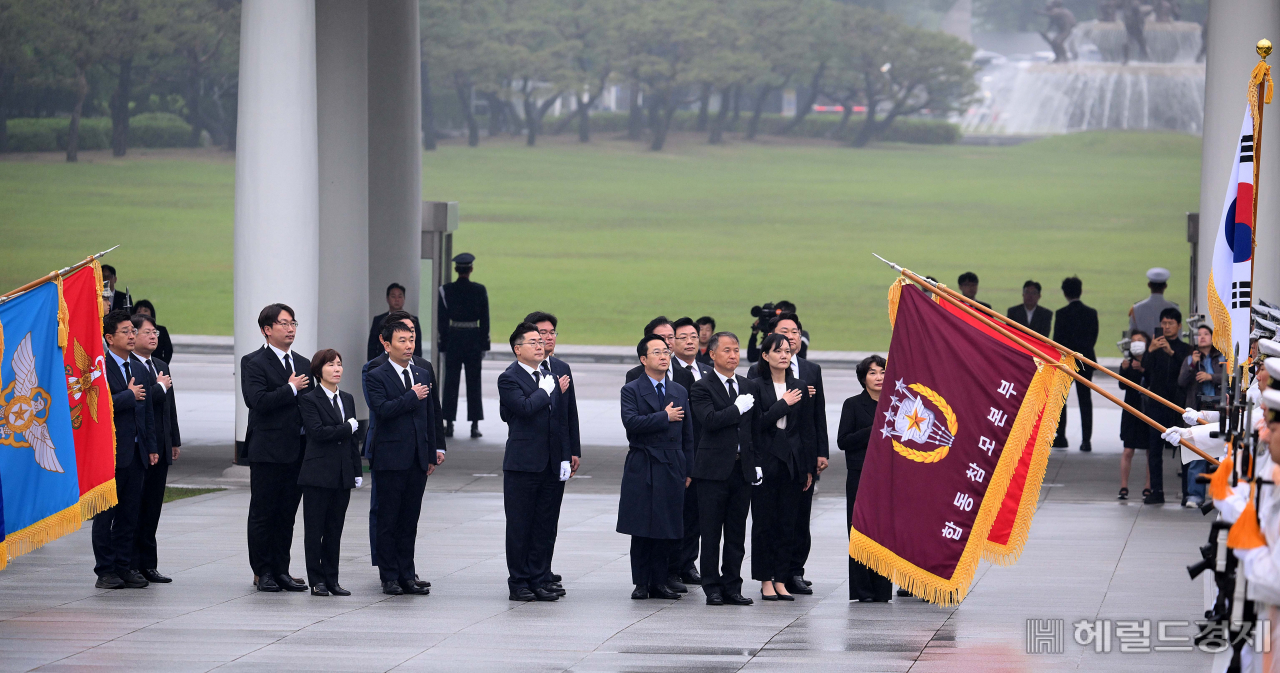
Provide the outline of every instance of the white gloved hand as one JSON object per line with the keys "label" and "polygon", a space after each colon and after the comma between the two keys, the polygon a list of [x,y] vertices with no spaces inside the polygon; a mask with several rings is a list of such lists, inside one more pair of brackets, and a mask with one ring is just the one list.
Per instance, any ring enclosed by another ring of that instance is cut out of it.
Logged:
{"label": "white gloved hand", "polygon": [[[1169,444],[1176,445],[1180,444],[1180,440],[1185,437],[1189,437],[1189,432],[1183,428],[1171,427],[1161,434],[1162,439]],[[1187,433],[1186,435],[1182,434],[1185,432]]]}
{"label": "white gloved hand", "polygon": [[752,484],[753,486],[757,486],[762,484],[763,480],[763,475],[761,467],[757,466],[755,469],[756,473],[756,480]]}
{"label": "white gloved hand", "polygon": [[363,478],[361,477],[355,477],[355,488],[358,489],[362,486],[363,482]]}
{"label": "white gloved hand", "polygon": [[754,395],[749,395],[739,394],[736,398],[733,403],[738,409],[741,415],[746,413],[754,406]]}
{"label": "white gloved hand", "polygon": [[550,376],[543,376],[537,386],[549,395],[550,395],[556,383],[554,377]]}
{"label": "white gloved hand", "polygon": [[352,433],[355,434],[358,430],[358,421],[355,419],[348,419],[348,423],[351,428]]}
{"label": "white gloved hand", "polygon": [[1187,409],[1182,416],[1183,420],[1189,425],[1196,425],[1202,420],[1208,423],[1217,423],[1220,418],[1220,412],[1216,411],[1199,411]]}
{"label": "white gloved hand", "polygon": [[562,461],[560,465],[560,470],[559,481],[567,481],[570,477],[572,473],[570,461]]}

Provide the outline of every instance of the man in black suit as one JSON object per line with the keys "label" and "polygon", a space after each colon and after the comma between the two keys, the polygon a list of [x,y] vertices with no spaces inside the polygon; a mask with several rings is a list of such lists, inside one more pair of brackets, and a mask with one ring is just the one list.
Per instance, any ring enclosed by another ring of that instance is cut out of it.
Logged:
{"label": "man in black suit", "polygon": [[1022,290],[1023,302],[1009,308],[1006,314],[1008,318],[1044,336],[1049,337],[1054,312],[1038,305],[1041,298],[1041,284],[1030,279],[1024,283]]}
{"label": "man in black suit", "polygon": [[[562,360],[554,357],[558,322],[555,316],[549,313],[536,311],[527,315],[524,321],[537,327],[540,337],[543,341],[545,360],[538,366],[542,377],[551,376],[558,380],[562,377],[569,377],[569,386],[562,392],[558,386],[553,387],[551,406],[551,427],[552,453],[559,449],[562,460],[567,456],[570,463],[570,476],[575,475],[580,466],[581,454],[580,432],[576,399],[576,390],[572,381],[572,372],[570,366]],[[559,575],[550,570],[558,528],[558,520],[563,500],[564,488],[567,482],[558,479],[552,486],[555,510],[548,512],[549,519],[538,523],[538,527],[534,534],[536,548],[533,553],[536,567],[545,568],[545,575],[541,579],[543,587],[560,595],[566,595]]]}
{"label": "man in black suit", "polygon": [[[372,360],[382,355],[384,351],[381,339],[382,327],[388,316],[392,313],[403,312],[405,301],[405,287],[398,283],[391,283],[386,290],[386,299],[389,310],[374,317],[371,324],[367,342],[367,353],[366,360]],[[422,353],[422,334],[418,316],[409,315],[417,337],[413,356],[420,357]]]}
{"label": "man in black suit", "polygon": [[94,516],[92,542],[95,558],[96,588],[110,589],[147,587],[149,581],[133,569],[134,542],[141,505],[143,484],[148,466],[155,464],[159,458],[155,441],[155,420],[153,407],[146,398],[154,383],[142,362],[130,354],[136,343],[136,331],[126,311],[111,311],[104,319],[103,330],[106,348],[105,369],[113,407],[113,418],[116,436],[115,478],[118,504]]}
{"label": "man in black suit", "polygon": [[[1069,304],[1056,311],[1052,340],[1095,361],[1095,347],[1099,331],[1097,311],[1083,304],[1080,300],[1082,292],[1082,281],[1074,276],[1063,280],[1061,288]],[[1079,381],[1075,383],[1081,421],[1081,451],[1091,452],[1092,411],[1091,390]],[[1064,448],[1068,446],[1066,435],[1067,408],[1064,403],[1053,447]],[[1094,369],[1086,367],[1079,374],[1091,381]]]}
{"label": "man in black suit", "polygon": [[383,592],[390,595],[411,594],[427,595],[430,590],[418,584],[414,560],[415,542],[423,495],[428,477],[445,458],[433,399],[429,399],[435,382],[426,369],[416,367],[411,361],[417,333],[402,320],[384,324],[382,337],[389,345],[387,362],[368,373],[365,383],[374,430],[368,449],[374,482],[379,484],[376,544]]}
{"label": "man in black suit", "polygon": [[[746,521],[750,506],[751,484],[760,482],[762,475],[752,452],[752,430],[758,411],[754,409],[754,382],[734,374],[739,362],[739,341],[731,331],[713,334],[706,349],[715,366],[713,373],[694,384],[690,394],[690,405],[702,432],[695,455],[692,476],[697,495],[701,544],[702,585],[707,605],[752,605],[752,599],[742,596],[741,564],[745,554]],[[720,547],[722,533],[724,539],[723,558]]]}
{"label": "man in black suit", "polygon": [[[371,481],[370,486],[369,537],[371,551],[370,556],[371,565],[378,566],[377,541],[377,518],[378,502],[376,481]],[[388,361],[387,350],[391,347],[378,332],[378,342],[382,352],[377,356],[364,364],[361,371],[361,386],[367,408],[369,405],[367,380],[369,372],[380,367]],[[428,396],[432,405],[432,424],[435,429],[436,445],[441,453],[446,448],[442,413],[440,409],[440,396],[436,394]],[[387,322],[398,321],[414,329],[415,339],[415,347],[419,346],[416,339],[420,335],[413,316],[406,311],[390,311],[379,326],[379,331]],[[374,418],[371,413],[363,442],[362,455],[371,459],[369,448],[374,435]],[[432,364],[427,360],[416,355],[412,359],[413,365],[426,371],[431,382],[438,380]],[[421,588],[431,588],[431,582],[418,579],[414,583]]]}
{"label": "man in black suit", "polygon": [[536,325],[522,321],[508,338],[515,360],[498,378],[501,419],[509,425],[503,464],[504,480],[504,507],[506,518],[506,557],[509,573],[509,599],[515,601],[556,601],[560,591],[546,585],[550,578],[550,548],[545,537],[549,532],[545,523],[553,520],[564,487],[556,483],[567,480],[573,471],[571,458],[564,455],[565,442],[553,442],[553,397],[557,390],[562,396],[569,388],[569,376],[544,375],[539,367],[545,359],[544,343]]}
{"label": "man in black suit", "polygon": [[263,347],[242,357],[240,368],[242,395],[249,410],[248,424],[244,445],[250,472],[251,497],[247,525],[249,560],[255,575],[259,592],[306,591],[306,585],[294,579],[289,572],[290,554],[294,525],[302,493],[298,480],[305,449],[305,438],[297,397],[311,385],[309,359],[291,351],[297,329],[294,311],[286,305],[277,303],[266,306],[259,314],[258,325],[266,341]]}
{"label": "man in black suit", "polygon": [[[699,551],[699,525],[697,483],[692,481],[685,495],[684,508],[684,537],[674,548],[669,570],[673,583],[701,584],[701,577],[696,564]],[[701,365],[696,359],[699,352],[699,327],[689,316],[674,321],[674,345],[670,368],[674,380],[687,390],[692,390],[693,385],[703,378],[713,376],[713,367]],[[694,449],[696,453],[702,427],[699,419],[695,413],[692,418]]]}
{"label": "man in black suit", "polygon": [[109,286],[103,298],[109,298],[110,304],[107,311],[125,310],[128,314],[132,312],[132,301],[131,296],[127,290],[123,292],[116,290],[117,277],[115,268],[112,265],[104,264],[101,266],[103,281]]}
{"label": "man in black suit", "polygon": [[973,300],[987,308],[991,308],[990,304],[976,299],[976,295],[979,287],[979,279],[975,272],[967,271],[958,276],[957,285],[962,294],[967,298]]}
{"label": "man in black suit", "polygon": [[[829,464],[829,443],[824,390],[821,366],[800,357],[793,357],[791,361],[792,376],[808,383],[813,401],[815,429],[816,433],[817,471],[814,478],[815,484]],[[812,594],[811,583],[804,578],[805,568],[812,543],[810,527],[813,495],[817,488],[808,488],[800,496],[792,557],[792,576],[786,580],[786,588],[790,593]],[[772,319],[770,331],[781,334],[787,337],[793,352],[800,351],[803,328],[797,315],[793,313],[784,313]],[[759,370],[753,367],[748,375],[759,376]]]}
{"label": "man in black suit", "polygon": [[703,316],[696,321],[699,332],[699,350],[696,358],[698,362],[705,365],[709,368],[713,367],[712,359],[707,351],[709,344],[710,337],[716,332],[716,321],[710,316]]}
{"label": "man in black suit", "polygon": [[154,383],[148,396],[153,408],[156,444],[158,451],[158,461],[146,470],[142,488],[141,504],[132,567],[151,583],[171,583],[172,579],[160,573],[158,567],[156,534],[163,504],[168,468],[179,455],[181,442],[169,364],[156,356],[160,333],[151,316],[143,313],[134,313],[132,323],[137,331],[133,353],[141,362]]}

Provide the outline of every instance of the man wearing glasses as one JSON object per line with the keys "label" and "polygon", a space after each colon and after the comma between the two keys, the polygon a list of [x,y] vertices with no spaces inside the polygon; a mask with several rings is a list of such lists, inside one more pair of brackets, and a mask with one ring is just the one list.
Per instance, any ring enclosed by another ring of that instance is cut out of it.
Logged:
{"label": "man wearing glasses", "polygon": [[306,585],[292,577],[289,570],[294,523],[301,498],[298,479],[305,448],[305,437],[296,396],[311,386],[309,358],[291,351],[298,324],[290,307],[276,302],[261,310],[257,323],[266,341],[262,348],[244,356],[240,363],[242,395],[249,412],[242,460],[250,465],[251,496],[247,526],[249,560],[254,573],[257,589],[264,592],[305,591]]}
{"label": "man wearing glasses", "polygon": [[570,382],[568,376],[545,375],[541,369],[545,356],[544,343],[537,326],[522,321],[508,338],[515,360],[498,378],[501,419],[509,425],[503,464],[504,478],[504,506],[506,518],[506,558],[509,571],[508,585],[512,601],[556,601],[563,590],[556,585],[549,586],[550,546],[547,541],[556,531],[546,523],[554,520],[564,488],[558,482],[566,481],[572,473],[571,459],[564,454],[565,443],[556,446],[552,439],[553,411],[557,398],[562,403]]}
{"label": "man wearing glasses", "polygon": [[169,583],[173,580],[158,571],[158,546],[156,536],[164,498],[168,469],[180,453],[181,441],[169,364],[155,355],[159,344],[160,332],[152,317],[145,313],[134,313],[132,323],[137,332],[133,353],[140,362],[153,383],[148,398],[154,413],[154,430],[158,459],[146,471],[142,486],[141,501],[132,567],[151,583]]}
{"label": "man wearing glasses", "polygon": [[[701,584],[701,578],[696,565],[699,549],[699,525],[697,483],[691,483],[685,494],[684,509],[685,536],[673,551],[669,566],[669,574],[673,584]],[[682,317],[674,322],[674,343],[671,364],[672,378],[689,392],[695,383],[705,377],[714,375],[714,369],[697,361],[700,347],[700,333],[698,324],[690,317]],[[702,425],[696,415],[692,415],[694,447],[696,453]]]}

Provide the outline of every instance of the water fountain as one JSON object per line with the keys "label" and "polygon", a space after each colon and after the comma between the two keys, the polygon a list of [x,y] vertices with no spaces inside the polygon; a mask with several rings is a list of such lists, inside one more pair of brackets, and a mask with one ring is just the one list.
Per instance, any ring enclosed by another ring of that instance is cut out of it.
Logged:
{"label": "water fountain", "polygon": [[964,132],[973,135],[1038,135],[1109,129],[1164,130],[1201,134],[1203,120],[1205,67],[1196,61],[1202,47],[1200,24],[1177,21],[1165,22],[1147,21],[1144,30],[1147,49],[1146,59],[1139,61],[1136,42],[1130,45],[1129,63],[1124,63],[1126,44],[1130,42],[1123,23],[1093,20],[1079,23],[1067,43],[1068,51],[1076,60],[1065,63],[1048,63],[1049,55],[1011,57],[989,54],[979,76],[979,100],[960,119]]}

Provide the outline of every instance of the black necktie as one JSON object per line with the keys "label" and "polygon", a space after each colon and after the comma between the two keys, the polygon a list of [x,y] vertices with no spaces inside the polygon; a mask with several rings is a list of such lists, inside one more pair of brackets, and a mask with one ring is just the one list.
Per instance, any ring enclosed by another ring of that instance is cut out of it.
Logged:
{"label": "black necktie", "polygon": [[130,364],[128,359],[122,361],[122,365],[125,379],[127,385],[131,377]]}
{"label": "black necktie", "polygon": [[343,413],[340,407],[338,396],[335,394],[332,399],[333,403],[333,407],[335,412],[340,419],[343,419]]}
{"label": "black necktie", "polygon": [[403,381],[407,391],[408,390],[411,389],[413,385],[410,378],[409,372],[407,368],[402,371]]}
{"label": "black necktie", "polygon": [[283,357],[283,364],[286,371],[288,375],[292,376],[294,372],[293,371],[290,355],[291,354],[287,353]]}
{"label": "black necktie", "polygon": [[664,387],[662,383],[658,383],[656,387],[657,394],[661,401],[665,401],[665,391]]}
{"label": "black necktie", "polygon": [[734,385],[734,380],[731,378],[726,379],[726,383],[728,392],[731,402],[736,398],[737,394]]}
{"label": "black necktie", "polygon": [[158,379],[157,371],[154,366],[153,362],[149,359],[147,362],[148,368],[153,378],[154,379]]}

